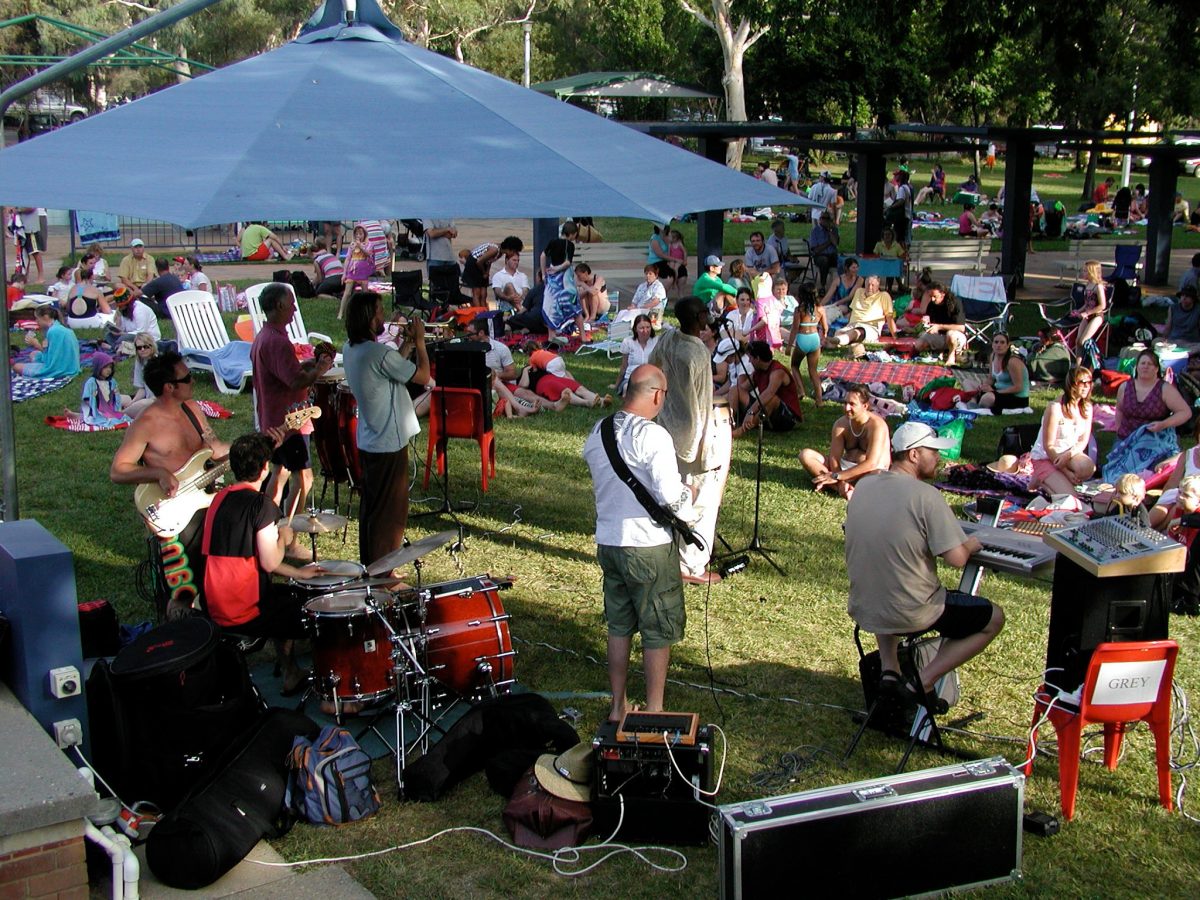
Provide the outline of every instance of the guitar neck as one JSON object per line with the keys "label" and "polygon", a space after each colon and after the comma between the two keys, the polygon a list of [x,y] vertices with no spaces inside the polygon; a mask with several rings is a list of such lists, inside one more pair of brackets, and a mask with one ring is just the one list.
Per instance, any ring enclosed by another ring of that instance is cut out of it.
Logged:
{"label": "guitar neck", "polygon": [[[228,460],[218,463],[186,482],[187,488],[202,490],[206,489],[226,474],[230,469],[230,464]],[[180,485],[181,489],[185,485]]]}

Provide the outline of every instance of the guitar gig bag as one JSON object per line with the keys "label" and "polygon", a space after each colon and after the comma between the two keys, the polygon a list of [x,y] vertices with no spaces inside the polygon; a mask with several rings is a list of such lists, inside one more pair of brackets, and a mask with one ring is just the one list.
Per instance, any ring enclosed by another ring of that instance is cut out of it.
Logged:
{"label": "guitar gig bag", "polygon": [[314,739],[320,727],[304,714],[281,708],[270,708],[248,732],[235,741],[234,749],[219,761],[207,778],[192,789],[176,808],[153,827],[146,843],[146,860],[156,878],[172,888],[195,890],[212,884],[242,860],[262,837],[275,838],[288,833],[294,820],[283,805],[288,776],[286,761],[296,736]]}
{"label": "guitar gig bag", "polygon": [[186,792],[212,771],[217,758],[258,718],[263,704],[254,688],[243,656],[233,643],[222,639],[215,625],[206,618],[195,616],[163,624],[145,633],[119,652],[110,665],[101,660],[94,668],[86,686],[96,768],[126,803],[147,799],[168,812]]}

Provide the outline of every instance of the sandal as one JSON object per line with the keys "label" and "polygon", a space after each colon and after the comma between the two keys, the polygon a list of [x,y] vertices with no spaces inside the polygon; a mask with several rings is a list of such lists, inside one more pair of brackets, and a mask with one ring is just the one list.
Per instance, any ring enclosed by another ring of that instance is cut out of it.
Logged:
{"label": "sandal", "polygon": [[902,678],[899,672],[892,670],[883,670],[880,677],[879,686],[879,692],[899,697],[904,684]]}

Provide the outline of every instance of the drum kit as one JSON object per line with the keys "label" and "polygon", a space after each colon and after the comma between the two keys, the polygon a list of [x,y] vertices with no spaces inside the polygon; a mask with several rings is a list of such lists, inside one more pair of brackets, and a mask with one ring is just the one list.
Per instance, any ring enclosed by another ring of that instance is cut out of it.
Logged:
{"label": "drum kit", "polygon": [[[373,715],[369,728],[390,710],[395,715],[397,783],[403,795],[403,771],[409,751],[427,750],[430,733],[452,707],[461,701],[472,702],[508,692],[514,683],[512,646],[507,616],[497,593],[513,583],[485,575],[420,586],[421,557],[459,539],[457,531],[446,531],[414,541],[365,567],[354,561],[322,560],[323,574],[290,582],[295,589],[310,597],[302,607],[313,645],[312,692],[332,704],[340,722],[346,705],[369,706]],[[398,583],[391,570],[412,563],[417,574],[417,587],[389,590]],[[414,738],[408,736],[405,717],[415,717],[418,726]]]}

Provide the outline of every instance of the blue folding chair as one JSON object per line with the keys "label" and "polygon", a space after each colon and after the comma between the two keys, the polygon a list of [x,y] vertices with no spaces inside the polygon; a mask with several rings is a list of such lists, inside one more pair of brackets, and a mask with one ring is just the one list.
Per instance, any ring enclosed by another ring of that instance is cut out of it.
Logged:
{"label": "blue folding chair", "polygon": [[991,341],[996,333],[1007,331],[1011,305],[1008,299],[1008,292],[1003,278],[998,276],[975,276],[955,275],[951,283],[951,291],[961,302],[964,310],[968,350],[972,344],[977,344],[977,352],[989,351]]}
{"label": "blue folding chair", "polygon": [[1121,244],[1114,247],[1114,262],[1110,264],[1104,264],[1104,268],[1112,268],[1111,272],[1104,276],[1105,280],[1112,283],[1119,279],[1123,280],[1132,287],[1140,284],[1140,276],[1143,266],[1141,259],[1142,249],[1141,244]]}

